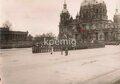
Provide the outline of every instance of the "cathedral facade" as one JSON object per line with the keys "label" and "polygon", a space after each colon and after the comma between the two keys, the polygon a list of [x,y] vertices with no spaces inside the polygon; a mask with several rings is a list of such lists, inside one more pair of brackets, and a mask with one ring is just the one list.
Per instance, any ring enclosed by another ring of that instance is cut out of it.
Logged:
{"label": "cathedral facade", "polygon": [[104,1],[94,0],[83,0],[83,3],[82,1],[79,13],[77,13],[75,20],[70,14],[68,10],[67,11],[67,6],[66,2],[64,2],[63,9],[60,15],[59,32],[59,39],[65,39],[63,38],[72,39],[72,38],[76,39],[77,42],[98,42],[103,41],[105,42],[120,41],[120,15],[117,8],[114,17],[114,21],[108,19],[107,12],[107,7]]}

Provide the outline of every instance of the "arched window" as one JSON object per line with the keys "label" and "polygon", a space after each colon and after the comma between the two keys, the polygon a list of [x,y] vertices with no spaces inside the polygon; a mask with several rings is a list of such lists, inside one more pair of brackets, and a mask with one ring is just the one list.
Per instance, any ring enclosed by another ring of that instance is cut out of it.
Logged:
{"label": "arched window", "polygon": [[97,15],[99,11],[97,8],[96,11]]}

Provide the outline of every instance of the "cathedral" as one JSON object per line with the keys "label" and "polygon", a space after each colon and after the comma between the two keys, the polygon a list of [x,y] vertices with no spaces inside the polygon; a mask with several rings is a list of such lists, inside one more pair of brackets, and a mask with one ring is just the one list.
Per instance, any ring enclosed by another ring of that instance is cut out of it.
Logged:
{"label": "cathedral", "polygon": [[107,42],[111,42],[120,41],[120,14],[117,8],[116,11],[114,15],[113,21],[108,19],[107,11],[107,7],[105,2],[101,0],[83,0],[83,3],[82,1],[79,13],[76,14],[76,18],[74,20],[73,18],[70,14],[67,8],[67,6],[66,2],[64,2],[63,7],[63,9],[60,15],[59,32],[59,39],[76,39],[77,42]]}

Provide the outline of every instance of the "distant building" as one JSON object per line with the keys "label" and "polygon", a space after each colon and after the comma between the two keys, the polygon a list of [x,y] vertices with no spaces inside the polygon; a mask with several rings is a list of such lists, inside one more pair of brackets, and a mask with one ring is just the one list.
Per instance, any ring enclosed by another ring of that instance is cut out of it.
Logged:
{"label": "distant building", "polygon": [[64,3],[63,8],[63,9],[60,15],[59,32],[59,37],[60,39],[65,38],[74,38],[79,42],[83,42],[100,41],[107,41],[105,42],[112,41],[120,41],[120,14],[118,12],[118,8],[114,16],[114,21],[108,20],[107,12],[107,8],[105,2],[101,0],[83,0],[83,3],[82,1],[79,13],[77,13],[75,20],[70,14],[68,10],[67,11],[67,6],[66,2]]}
{"label": "distant building", "polygon": [[13,42],[18,41],[26,41],[28,36],[28,32],[16,31],[10,31],[9,28],[3,28],[5,27],[1,28],[0,29],[0,41],[1,43],[8,42],[12,42],[15,41]]}
{"label": "distant building", "polygon": [[29,41],[28,36],[28,31],[24,32],[20,31],[12,31],[8,29],[10,28],[6,28],[2,27],[0,29],[0,48],[8,48],[21,47],[30,47],[31,45],[31,41]]}

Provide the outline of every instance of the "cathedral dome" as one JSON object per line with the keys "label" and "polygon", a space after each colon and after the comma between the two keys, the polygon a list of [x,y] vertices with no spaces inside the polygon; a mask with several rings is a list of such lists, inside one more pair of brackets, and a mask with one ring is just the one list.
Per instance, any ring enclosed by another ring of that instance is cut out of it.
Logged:
{"label": "cathedral dome", "polygon": [[104,3],[104,1],[102,0],[84,0],[81,5],[82,6],[92,5],[97,4]]}
{"label": "cathedral dome", "polygon": [[81,4],[79,15],[80,15],[80,19],[83,21],[84,20],[88,21],[89,20],[98,20],[102,19],[106,20],[108,18],[107,15],[107,8],[105,2],[102,0],[83,0],[83,2]]}

